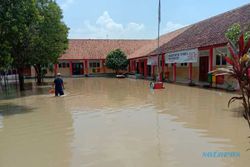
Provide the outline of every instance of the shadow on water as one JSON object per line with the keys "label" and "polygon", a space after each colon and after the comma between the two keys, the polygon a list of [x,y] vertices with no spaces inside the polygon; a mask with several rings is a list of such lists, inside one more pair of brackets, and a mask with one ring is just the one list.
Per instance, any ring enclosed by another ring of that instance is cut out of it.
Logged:
{"label": "shadow on water", "polygon": [[0,104],[0,114],[3,116],[9,116],[19,114],[24,114],[29,113],[35,110],[34,109],[34,108],[29,107],[25,106],[17,105],[9,103],[7,104]]}
{"label": "shadow on water", "polygon": [[19,89],[19,85],[15,83],[12,83],[5,87],[2,86],[0,90],[0,100],[7,99],[13,99],[17,98],[30,96],[37,95],[47,94],[49,90],[52,87],[49,85],[53,85],[51,83],[47,82],[41,85],[38,85],[34,82],[28,82],[24,84],[24,91],[20,91]]}
{"label": "shadow on water", "polygon": [[233,115],[231,116],[242,118],[243,116],[244,111],[244,107],[242,106],[238,106],[240,107],[231,108],[229,107],[231,113],[232,111]]}

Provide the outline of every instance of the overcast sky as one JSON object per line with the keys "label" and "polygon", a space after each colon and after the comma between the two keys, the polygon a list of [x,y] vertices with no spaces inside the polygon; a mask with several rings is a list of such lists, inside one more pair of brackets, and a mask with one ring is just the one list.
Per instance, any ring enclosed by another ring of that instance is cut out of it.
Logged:
{"label": "overcast sky", "polygon": [[[96,39],[151,39],[157,37],[158,2],[159,0],[56,0],[63,10],[64,20],[70,29],[69,38],[78,39],[87,39],[91,38]],[[169,32],[187,25],[189,25],[205,19],[249,3],[249,0],[161,0],[161,34]]]}

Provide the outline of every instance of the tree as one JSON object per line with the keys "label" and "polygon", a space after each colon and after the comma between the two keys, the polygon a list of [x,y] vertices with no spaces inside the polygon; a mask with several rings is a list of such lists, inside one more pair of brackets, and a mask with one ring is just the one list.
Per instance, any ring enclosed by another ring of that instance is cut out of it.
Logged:
{"label": "tree", "polygon": [[10,46],[9,48],[8,44],[4,43],[6,42],[2,40],[1,39],[4,39],[0,36],[0,43],[1,43],[0,48],[0,71],[4,71],[10,68],[12,61],[11,55],[9,54]]}
{"label": "tree", "polygon": [[7,31],[6,27],[8,24],[8,22],[6,22],[7,18],[7,12],[6,8],[3,7],[5,6],[4,1],[2,4],[2,0],[1,0],[0,9],[0,71],[8,69],[12,62],[12,59],[10,54],[10,50],[11,48],[8,40],[6,40],[7,35]]}
{"label": "tree", "polygon": [[128,61],[127,57],[124,52],[120,49],[116,49],[112,51],[108,54],[108,55],[106,59],[105,63],[107,67],[113,70],[115,70],[116,74],[121,70],[126,70],[128,65]]}
{"label": "tree", "polygon": [[[242,33],[241,26],[237,23],[234,24],[228,28],[227,33],[226,31],[225,35],[227,38],[228,39],[235,45],[237,45],[238,40],[240,36]],[[246,42],[247,40],[250,36],[250,29],[249,27],[247,31],[245,31],[244,36],[244,41]]]}
{"label": "tree", "polygon": [[34,67],[37,75],[37,83],[41,83],[42,79],[46,73],[46,69],[48,68],[50,64],[55,64],[62,53],[67,49],[68,45],[68,38],[67,40],[68,33],[68,29],[66,25],[62,21],[63,16],[60,8],[55,1],[51,0],[37,0],[37,4],[39,15],[41,18],[37,26],[37,29],[33,43],[31,51],[32,55],[31,59],[31,63]]}
{"label": "tree", "polygon": [[37,11],[35,0],[0,0],[0,31],[3,42],[0,43],[0,48],[4,48],[4,50],[0,57],[9,63],[12,61],[12,66],[18,70],[20,90],[24,90],[24,82],[23,69],[28,65],[30,65],[29,49],[32,42],[33,35],[36,30],[35,26],[39,20],[38,9]]}
{"label": "tree", "polygon": [[0,71],[3,70],[4,70],[8,69],[12,62],[12,59],[10,53],[11,48],[9,43],[6,39],[6,31],[4,27],[5,21],[4,23],[5,18],[4,17],[3,18],[4,14],[3,12],[7,12],[5,11],[1,8],[2,6],[0,3],[0,17],[1,15],[0,20]]}
{"label": "tree", "polygon": [[49,66],[49,64],[54,63],[67,47],[68,42],[67,38],[68,30],[67,26],[62,21],[62,11],[54,0],[0,0],[0,60],[3,60],[4,62],[1,61],[0,66],[3,67],[3,64],[10,64],[12,61],[12,66],[18,70],[20,90],[24,90],[24,79],[23,70],[25,67],[33,65],[36,70],[38,78],[38,82],[40,82],[44,72],[44,68]]}
{"label": "tree", "polygon": [[[241,100],[244,108],[243,115],[243,116],[247,121],[250,129],[250,55],[249,51],[250,45],[250,38],[246,37],[247,33],[242,33],[240,27],[241,26],[233,25],[233,27],[230,27],[227,32],[226,35],[229,39],[228,48],[230,52],[230,55],[225,55],[224,54],[226,62],[231,65],[226,68],[218,68],[218,69],[214,71],[214,73],[219,74],[229,75],[230,76],[234,78],[238,81],[240,88],[241,95],[240,96],[236,96],[231,98],[228,103],[228,106],[233,102],[237,100]],[[240,38],[237,40],[235,39]]]}

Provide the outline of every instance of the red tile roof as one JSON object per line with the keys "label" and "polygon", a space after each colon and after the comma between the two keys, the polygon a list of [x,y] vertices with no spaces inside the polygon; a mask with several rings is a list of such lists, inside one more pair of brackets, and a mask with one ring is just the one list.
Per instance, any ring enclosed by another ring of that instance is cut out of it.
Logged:
{"label": "red tile roof", "polygon": [[150,54],[155,54],[161,52],[161,51],[166,52],[183,50],[202,47],[205,46],[209,46],[211,45],[227,43],[227,40],[225,36],[225,33],[229,27],[235,23],[237,23],[241,25],[242,29],[246,30],[246,29],[250,30],[250,4],[248,4],[241,7],[227,12],[210,18],[192,25],[182,33],[180,35],[166,43],[161,47],[159,51],[155,51]]}
{"label": "red tile roof", "polygon": [[[151,41],[150,41],[145,45],[131,54],[131,55],[128,56],[128,58],[135,58],[139,57],[152,55],[152,53],[158,46],[157,47],[158,43],[158,40],[153,40]],[[161,36],[159,41],[159,45],[161,46],[166,43],[167,43],[171,40],[175,38],[179,35],[185,31],[190,27],[188,26],[183,28],[182,28],[178,30],[171,32]]]}
{"label": "red tile roof", "polygon": [[129,55],[139,49],[146,44],[152,40],[114,40],[84,39],[70,39],[69,42],[69,46],[65,54],[64,54],[59,58],[62,59],[105,59],[108,53],[113,50],[119,48],[124,51],[127,55]]}

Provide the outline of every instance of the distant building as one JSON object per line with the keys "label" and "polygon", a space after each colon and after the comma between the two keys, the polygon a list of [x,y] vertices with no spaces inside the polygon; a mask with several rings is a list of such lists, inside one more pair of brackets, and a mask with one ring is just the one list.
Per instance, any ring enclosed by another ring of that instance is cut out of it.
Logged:
{"label": "distant building", "polygon": [[221,55],[222,54],[228,54],[227,44],[227,40],[225,37],[225,33],[228,28],[235,23],[239,23],[244,30],[249,29],[250,23],[250,3],[241,7],[199,22],[172,32],[165,34],[160,37],[160,47],[158,51],[157,46],[157,40],[115,40],[69,39],[69,47],[65,54],[62,55],[59,60],[59,64],[55,65],[54,73],[59,72],[66,76],[102,73],[111,73],[113,71],[105,67],[105,59],[108,53],[113,50],[119,48],[127,54],[129,61],[128,71],[131,73],[137,73],[146,78],[149,77],[153,77],[157,71],[156,64],[157,60],[156,55],[161,55],[161,71],[163,71],[164,78],[173,82],[177,81],[186,82],[191,80],[199,82],[207,82],[208,76],[208,72],[218,67],[222,67],[228,65]]}

